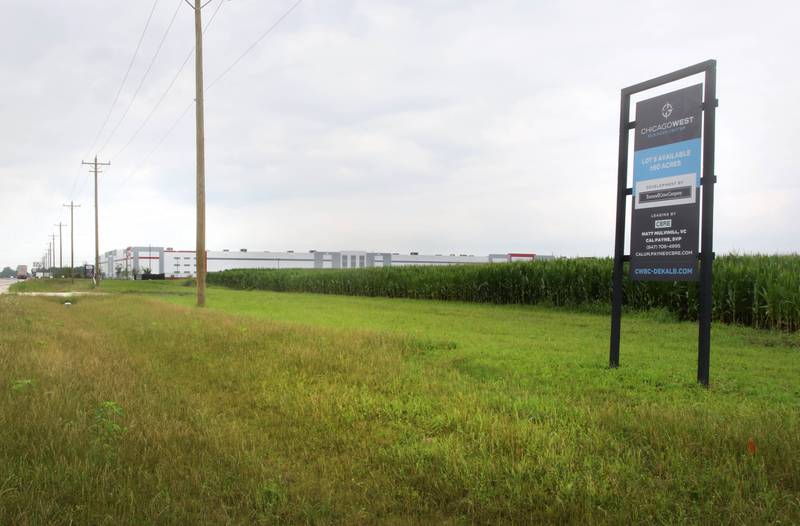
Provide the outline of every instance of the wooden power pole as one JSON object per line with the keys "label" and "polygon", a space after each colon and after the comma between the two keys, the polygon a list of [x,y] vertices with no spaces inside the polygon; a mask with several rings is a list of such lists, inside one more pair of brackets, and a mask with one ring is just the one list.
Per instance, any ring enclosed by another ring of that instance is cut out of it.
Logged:
{"label": "wooden power pole", "polygon": [[68,226],[64,224],[60,222],[54,225],[59,228],[59,235],[58,233],[59,241],[59,268],[63,270],[63,251],[62,230],[62,226]]}
{"label": "wooden power pole", "polygon": [[196,232],[196,269],[197,291],[197,307],[205,307],[206,284],[205,213],[205,170],[204,147],[204,110],[202,28],[201,13],[202,8],[201,0],[195,0],[194,5],[195,31],[196,93],[196,218],[197,225]]}
{"label": "wooden power pole", "polygon": [[74,208],[80,207],[82,205],[75,205],[72,200],[69,205],[65,204],[62,206],[70,208],[70,277],[74,283],[74,216]]}
{"label": "wooden power pole", "polygon": [[50,265],[51,271],[55,266],[55,248],[54,241],[56,237],[55,233],[50,235],[48,236],[50,239]]}
{"label": "wooden power pole", "polygon": [[99,285],[100,279],[99,237],[98,222],[98,174],[103,172],[98,169],[99,166],[109,166],[111,162],[98,162],[96,155],[93,161],[89,162],[82,161],[82,164],[92,166],[92,171],[94,175],[94,193],[95,215],[95,263],[94,276],[93,278],[95,285]]}

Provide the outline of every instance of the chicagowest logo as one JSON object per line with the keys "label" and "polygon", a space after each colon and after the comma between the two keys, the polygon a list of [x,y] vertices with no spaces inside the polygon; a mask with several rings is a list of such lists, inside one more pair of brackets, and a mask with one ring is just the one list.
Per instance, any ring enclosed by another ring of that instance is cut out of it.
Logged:
{"label": "chicagowest logo", "polygon": [[675,128],[681,128],[687,126],[692,125],[694,120],[694,115],[690,115],[686,117],[671,120],[667,120],[672,114],[674,109],[671,103],[667,102],[662,106],[661,113],[665,120],[663,123],[641,128],[639,133],[642,135],[647,135],[658,132],[661,132]]}

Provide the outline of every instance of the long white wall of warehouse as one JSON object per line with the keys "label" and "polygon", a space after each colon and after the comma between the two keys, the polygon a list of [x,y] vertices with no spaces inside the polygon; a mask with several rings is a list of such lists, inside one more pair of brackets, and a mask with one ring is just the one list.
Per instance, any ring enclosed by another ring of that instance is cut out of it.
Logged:
{"label": "long white wall of warehouse", "polygon": [[[208,272],[216,272],[231,269],[302,269],[325,268],[340,269],[393,266],[463,265],[469,264],[504,263],[515,261],[531,261],[537,259],[551,259],[553,256],[540,256],[530,253],[491,254],[486,256],[464,255],[430,255],[414,253],[407,254],[359,251],[313,251],[307,252],[235,251],[206,251]],[[106,278],[135,279],[148,271],[154,274],[163,274],[167,278],[188,278],[196,276],[196,255],[194,250],[176,250],[169,248],[146,246],[133,246],[106,252],[101,258],[101,271]]]}

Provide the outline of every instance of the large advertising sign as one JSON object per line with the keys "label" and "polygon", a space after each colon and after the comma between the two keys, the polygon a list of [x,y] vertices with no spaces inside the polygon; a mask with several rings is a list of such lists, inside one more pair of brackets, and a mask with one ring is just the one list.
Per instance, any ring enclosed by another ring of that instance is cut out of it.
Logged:
{"label": "large advertising sign", "polygon": [[636,103],[630,262],[631,278],[635,280],[698,280],[699,207],[701,167],[702,83]]}

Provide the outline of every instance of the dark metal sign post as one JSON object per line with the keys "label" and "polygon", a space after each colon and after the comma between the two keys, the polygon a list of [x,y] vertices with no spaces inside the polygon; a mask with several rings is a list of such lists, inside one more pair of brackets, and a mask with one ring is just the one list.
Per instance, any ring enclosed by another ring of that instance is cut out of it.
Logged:
{"label": "dark metal sign post", "polygon": [[[614,254],[610,360],[611,369],[619,366],[620,329],[623,295],[623,262],[630,261],[631,280],[694,281],[698,279],[697,262],[699,258],[699,297],[698,382],[708,387],[709,380],[713,250],[713,224],[714,158],[716,91],[716,60],[710,60],[622,89],[621,93],[615,246]],[[704,83],[684,88],[637,103],[637,121],[630,121],[630,104],[632,95],[698,74],[705,74]],[[631,255],[624,254],[627,195],[632,195]],[[629,132],[635,129],[633,187],[628,187]],[[697,249],[700,203],[699,192],[702,197],[702,226],[699,254]],[[699,129],[702,115],[702,135]],[[702,173],[700,150],[702,144]]]}

